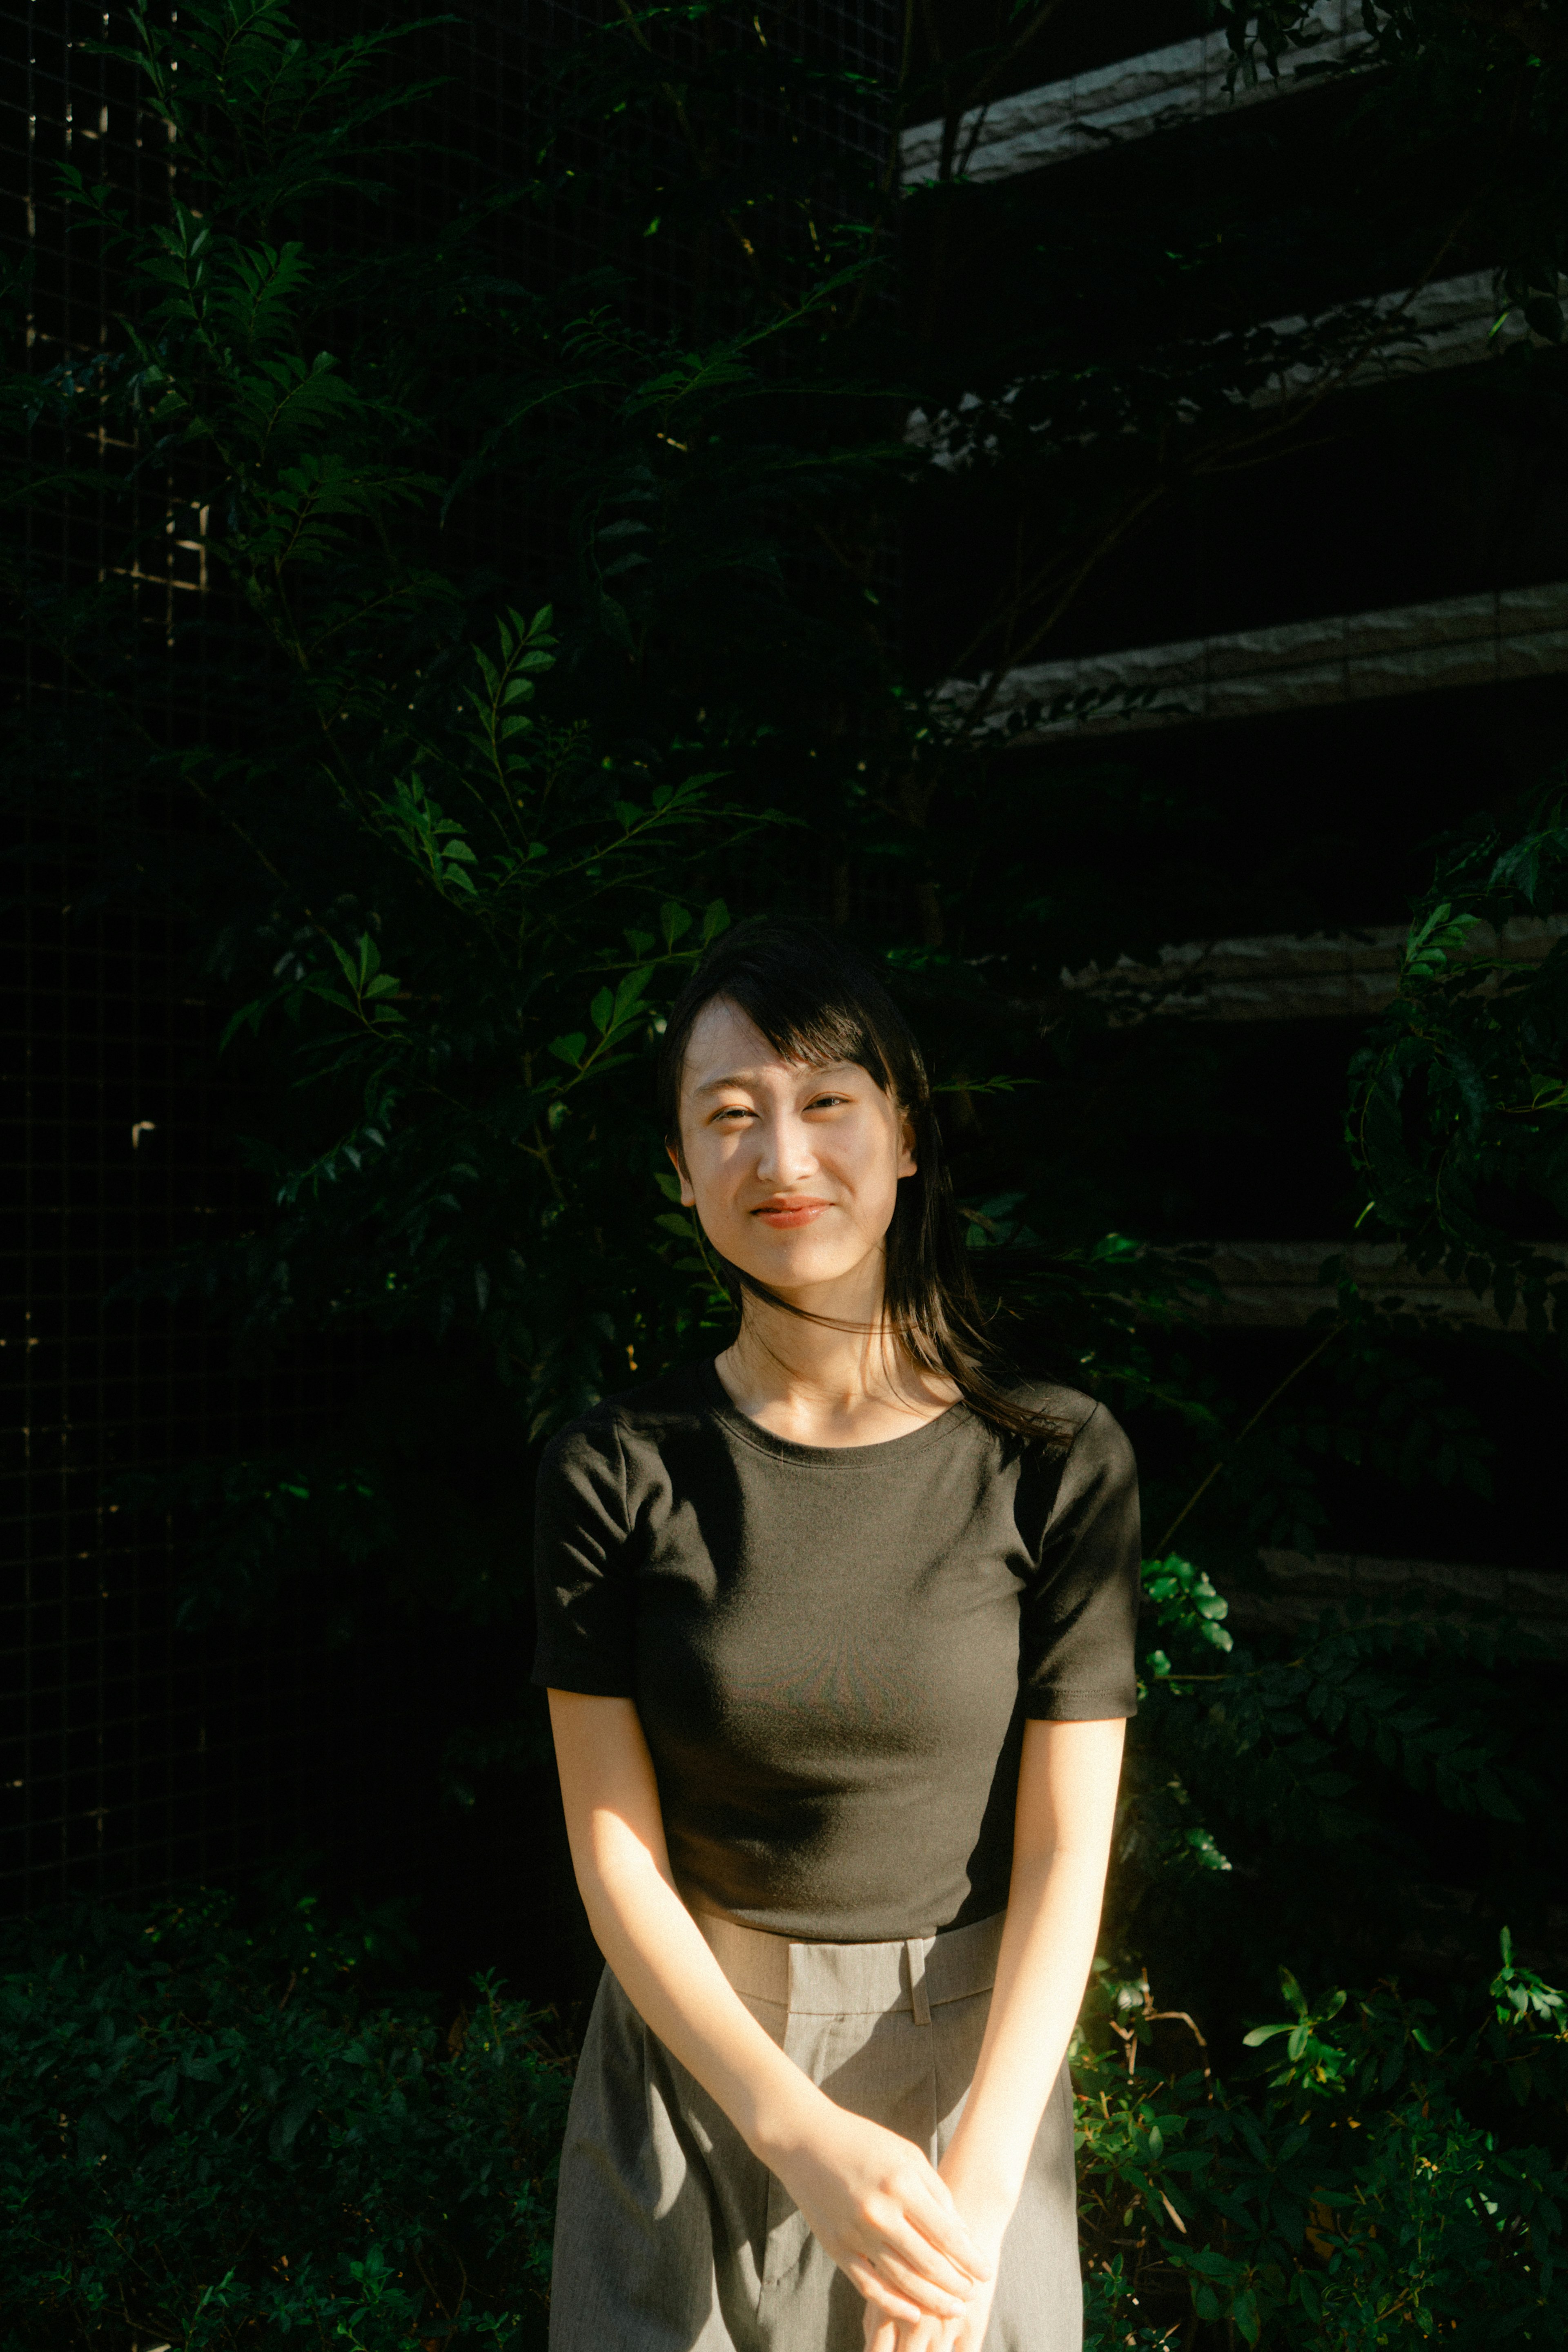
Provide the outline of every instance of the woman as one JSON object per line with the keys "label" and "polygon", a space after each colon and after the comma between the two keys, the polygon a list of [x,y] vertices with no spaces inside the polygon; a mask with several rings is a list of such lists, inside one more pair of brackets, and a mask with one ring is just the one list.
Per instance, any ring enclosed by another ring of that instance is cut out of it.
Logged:
{"label": "woman", "polygon": [[841,944],[793,925],[759,924],[721,940],[679,999],[663,1042],[662,1087],[670,1159],[742,1312],[724,1354],[608,1400],[553,1441],[539,1476],[538,1682],[547,1685],[576,1877],[607,1967],[591,2019],[562,2155],[550,2338],[552,2352],[1068,2352],[1082,2335],[1067,2047],[1094,1947],[1132,1674],[1138,1548],[1135,1475],[1127,1444],[1103,1407],[1068,1389],[999,1384],[973,1294],[918,1049],[874,973]]}

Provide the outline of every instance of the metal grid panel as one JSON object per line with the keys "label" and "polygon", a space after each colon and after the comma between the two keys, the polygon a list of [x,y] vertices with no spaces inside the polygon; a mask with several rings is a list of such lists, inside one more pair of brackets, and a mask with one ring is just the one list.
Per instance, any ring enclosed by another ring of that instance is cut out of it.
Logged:
{"label": "metal grid panel", "polygon": [[185,956],[151,923],[120,918],[76,922],[69,910],[33,903],[12,930],[4,1003],[5,1155],[14,1195],[0,1307],[11,1437],[0,1497],[11,1568],[0,1601],[5,1680],[15,1692],[0,1747],[5,1807],[0,1885],[32,1903],[78,1886],[152,1884],[290,1832],[300,1801],[298,1718],[319,1671],[287,1641],[191,1640],[173,1632],[170,1612],[172,1562],[165,1531],[105,1496],[109,1475],[244,1445],[258,1426],[276,1431],[307,1398],[232,1372],[224,1341],[185,1310],[105,1303],[119,1277],[245,1206],[223,1142],[228,1107],[194,1074],[210,1056],[210,1018],[190,993]]}
{"label": "metal grid panel", "polygon": [[[223,1346],[187,1317],[107,1307],[106,1293],[128,1270],[237,1209],[214,1087],[192,1078],[209,1042],[206,1009],[193,1000],[183,946],[158,922],[131,914],[77,916],[67,873],[30,868],[25,899],[7,929],[3,1010],[4,1130],[11,1208],[0,1286],[0,1375],[11,1407],[0,1501],[9,1567],[0,1595],[0,1672],[12,1696],[0,1727],[0,1903],[27,1907],[73,1891],[140,1890],[289,1832],[299,1800],[287,1760],[308,1678],[280,1640],[267,1647],[181,1639],[171,1626],[172,1558],[164,1532],[106,1499],[104,1476],[228,1444],[271,1403],[225,1371]],[[142,143],[122,68],[81,47],[111,29],[102,11],[36,7],[1,16],[6,68],[0,76],[0,150],[5,157],[7,243],[23,246],[34,267],[28,344],[38,369],[100,346],[113,292],[93,247],[69,239],[53,186],[60,162],[111,173],[136,206],[163,181],[166,158]],[[68,587],[103,575],[108,534],[77,512],[34,519],[27,553],[39,576]],[[201,550],[172,542],[143,576],[147,619],[169,626],[177,597],[198,597],[205,584]],[[43,656],[17,682],[39,717],[67,716],[61,681]]]}
{"label": "metal grid panel", "polygon": [[[204,1233],[233,1227],[252,1203],[229,1151],[231,1088],[214,1070],[214,1013],[199,999],[183,941],[144,912],[73,913],[69,875],[35,876],[0,947],[4,1153],[11,1197],[0,1276],[0,1376],[10,1433],[0,1471],[5,1567],[0,1610],[0,1909],[26,1909],[75,1892],[143,1893],[188,1874],[234,1868],[299,1836],[319,1801],[326,1717],[355,1728],[333,1746],[335,1803],[361,1801],[348,1757],[372,1783],[377,1715],[369,1661],[329,1656],[306,1629],[201,1639],[174,1630],[171,1605],[176,1568],[167,1531],[107,1499],[108,1478],[287,1439],[326,1391],[310,1368],[279,1381],[236,1372],[224,1339],[187,1309],[115,1304],[107,1296],[125,1273]],[[138,117],[128,70],[84,47],[116,34],[120,12],[69,0],[0,0],[0,157],[5,243],[32,257],[30,352],[39,370],[101,347],[114,296],[95,247],[70,240],[53,186],[60,162],[110,174],[135,211],[164,195],[170,163],[162,129]],[[459,21],[425,29],[410,44],[409,69],[449,76],[421,129],[449,153],[393,195],[389,235],[434,223],[480,173],[532,173],[529,94],[549,55],[594,20],[589,11],[542,0],[522,12],[460,2]],[[888,0],[801,0],[797,37],[868,75],[890,68],[898,32]],[[40,577],[64,585],[104,575],[108,514],[76,513],[35,520],[27,552]],[[172,538],[140,571],[143,616],[167,628],[207,592],[202,547]],[[528,231],[530,268],[568,271],[602,255],[606,226],[587,206]],[[692,302],[690,256],[657,240],[633,255],[648,319],[685,316]],[[875,152],[882,132],[871,103],[831,98],[817,127],[854,150]],[[45,657],[18,681],[25,698],[69,717],[60,681]],[[334,23],[381,24],[396,9],[334,7]]]}

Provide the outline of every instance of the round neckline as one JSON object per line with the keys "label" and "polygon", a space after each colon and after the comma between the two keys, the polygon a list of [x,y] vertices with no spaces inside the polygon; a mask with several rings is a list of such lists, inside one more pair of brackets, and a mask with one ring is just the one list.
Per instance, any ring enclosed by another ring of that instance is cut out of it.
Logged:
{"label": "round neckline", "polygon": [[905,1457],[909,1452],[936,1442],[970,1418],[968,1408],[961,1398],[928,1421],[898,1436],[863,1444],[841,1446],[812,1446],[779,1436],[751,1418],[734,1403],[717,1371],[716,1359],[703,1359],[696,1368],[710,1409],[731,1432],[745,1442],[777,1459],[811,1466],[842,1465],[853,1468],[869,1468],[886,1456]]}

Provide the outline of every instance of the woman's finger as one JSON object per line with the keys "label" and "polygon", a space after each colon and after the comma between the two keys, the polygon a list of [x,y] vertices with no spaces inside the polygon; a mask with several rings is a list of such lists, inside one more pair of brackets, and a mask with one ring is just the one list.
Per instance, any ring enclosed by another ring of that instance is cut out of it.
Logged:
{"label": "woman's finger", "polygon": [[955,2207],[945,2210],[936,2198],[918,2189],[904,2198],[905,2215],[911,2228],[963,2276],[962,2293],[974,2283],[989,2279],[993,2265]]}
{"label": "woman's finger", "polygon": [[[892,2182],[861,2209],[852,2242],[862,2258],[888,2270],[893,2282],[925,2309],[948,2313],[966,2302],[979,2282],[976,2271],[949,2258],[921,2225],[922,2219],[931,2219],[931,2204],[906,2182]],[[977,2264],[984,2259],[975,2248]]]}
{"label": "woman's finger", "polygon": [[875,2305],[868,2302],[862,2305],[864,2341],[864,2352],[898,2352],[901,2342],[908,2343],[910,2336],[910,2326],[891,2317]]}
{"label": "woman's finger", "polygon": [[914,2323],[927,2315],[922,2308],[882,2277],[869,2263],[861,2257],[852,2255],[841,2261],[840,2267],[865,2300],[894,2319]]}
{"label": "woman's finger", "polygon": [[947,2352],[956,2340],[956,2332],[961,2322],[939,2320],[928,2317],[912,2325],[899,2325],[894,2331],[893,2352]]}
{"label": "woman's finger", "polygon": [[956,2341],[959,2321],[940,2320],[925,2315],[915,2321],[894,2320],[868,2302],[862,2305],[863,2352],[948,2352]]}
{"label": "woman's finger", "polygon": [[[889,2235],[885,2242],[867,2257],[880,2275],[897,2291],[908,2296],[922,2311],[953,2318],[961,2315],[976,2283],[949,2264],[943,2264],[938,2273],[928,2249],[918,2263],[907,2260],[903,2244]],[[923,2243],[916,2233],[911,2242],[918,2254]]]}

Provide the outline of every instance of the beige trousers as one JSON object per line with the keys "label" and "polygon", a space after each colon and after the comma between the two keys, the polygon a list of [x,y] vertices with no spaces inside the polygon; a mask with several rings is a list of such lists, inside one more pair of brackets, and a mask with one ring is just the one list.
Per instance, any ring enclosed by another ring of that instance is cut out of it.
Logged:
{"label": "beige trousers", "polygon": [[[591,2013],[563,2144],[551,2301],[549,2352],[862,2352],[862,2299],[819,2247],[798,2209],[712,2100],[647,2029],[607,1969]],[[730,1981],[775,2041],[835,2102],[901,2133],[939,2161],[962,2111],[983,2036],[1002,1923],[1000,1916],[930,1938],[880,1944],[796,1944],[714,1917],[698,1921]],[[985,2352],[1078,2352],[1082,2337],[1071,2091],[1064,2067],[1041,2123],[1024,2189],[1005,2240]]]}

